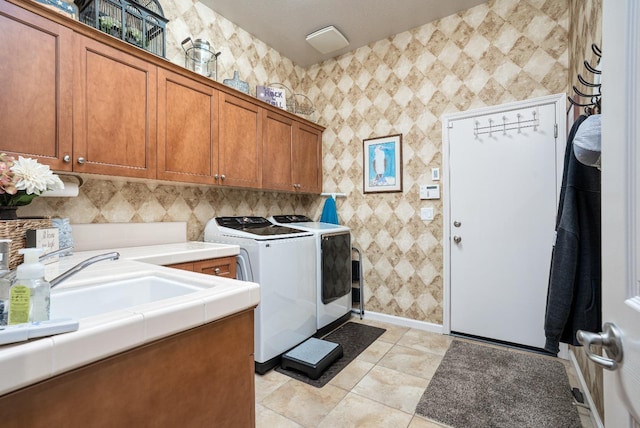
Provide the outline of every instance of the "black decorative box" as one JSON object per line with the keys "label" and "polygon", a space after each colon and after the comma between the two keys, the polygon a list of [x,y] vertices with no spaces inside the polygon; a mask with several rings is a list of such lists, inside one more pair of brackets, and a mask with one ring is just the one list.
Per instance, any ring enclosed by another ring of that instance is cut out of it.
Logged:
{"label": "black decorative box", "polygon": [[116,0],[75,0],[79,8],[79,20],[84,23],[162,57],[166,56],[166,24],[168,20],[164,18],[162,9],[157,0],[142,0],[138,1]]}

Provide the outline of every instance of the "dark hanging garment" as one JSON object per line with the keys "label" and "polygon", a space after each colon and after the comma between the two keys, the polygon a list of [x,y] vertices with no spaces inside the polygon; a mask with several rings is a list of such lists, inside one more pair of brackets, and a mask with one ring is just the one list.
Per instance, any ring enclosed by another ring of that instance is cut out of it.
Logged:
{"label": "dark hanging garment", "polygon": [[559,351],[559,342],[578,345],[576,334],[577,330],[597,332],[601,327],[601,212],[600,171],[596,168],[579,163],[573,151],[573,140],[580,125],[587,117],[581,115],[574,124],[569,135],[565,154],[564,169],[556,226],[556,240],[552,255],[545,321],[546,350],[557,355]]}

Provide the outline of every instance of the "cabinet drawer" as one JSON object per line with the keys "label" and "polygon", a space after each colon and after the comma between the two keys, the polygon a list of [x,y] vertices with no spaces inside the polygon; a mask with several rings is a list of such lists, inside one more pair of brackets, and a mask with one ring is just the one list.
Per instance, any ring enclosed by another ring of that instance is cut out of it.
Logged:
{"label": "cabinet drawer", "polygon": [[231,256],[222,258],[193,262],[193,270],[196,272],[236,279],[236,256]]}

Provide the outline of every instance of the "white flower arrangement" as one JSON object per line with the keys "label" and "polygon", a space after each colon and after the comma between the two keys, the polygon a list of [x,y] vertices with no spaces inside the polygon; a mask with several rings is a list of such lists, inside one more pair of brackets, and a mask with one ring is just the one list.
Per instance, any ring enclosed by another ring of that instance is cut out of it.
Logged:
{"label": "white flower arrangement", "polygon": [[1,153],[0,156],[0,206],[7,207],[15,207],[27,205],[36,197],[48,190],[60,190],[64,188],[64,184],[57,175],[53,174],[49,166],[40,164],[36,160],[19,156],[17,161],[14,157]]}

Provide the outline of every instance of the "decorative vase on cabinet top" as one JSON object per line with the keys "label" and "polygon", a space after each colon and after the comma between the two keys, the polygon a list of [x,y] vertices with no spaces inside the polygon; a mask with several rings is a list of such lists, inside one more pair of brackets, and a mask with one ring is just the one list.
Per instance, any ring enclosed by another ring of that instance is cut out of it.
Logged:
{"label": "decorative vase on cabinet top", "polygon": [[240,80],[238,71],[235,69],[233,79],[224,79],[222,83],[237,90],[246,94],[249,94],[249,86],[247,82]]}

